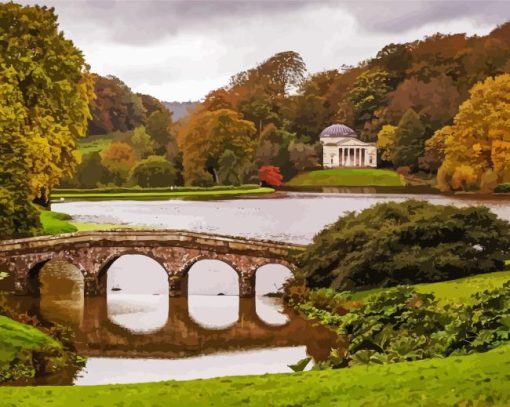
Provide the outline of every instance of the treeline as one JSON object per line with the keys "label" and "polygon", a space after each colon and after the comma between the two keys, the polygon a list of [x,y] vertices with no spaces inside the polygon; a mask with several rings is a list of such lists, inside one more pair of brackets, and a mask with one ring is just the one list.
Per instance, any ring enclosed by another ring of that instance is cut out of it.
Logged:
{"label": "treeline", "polygon": [[157,99],[148,95],[134,93],[125,83],[113,76],[104,77],[97,75],[93,75],[95,98],[89,102],[90,115],[86,140],[108,140],[105,148],[82,155],[81,162],[72,176],[63,178],[59,186],[67,188],[92,188],[110,185],[124,186],[163,187],[182,184],[181,158],[175,139],[175,125],[172,119],[172,113]]}
{"label": "treeline", "polygon": [[[424,171],[431,174],[440,171],[439,186],[444,189],[477,189],[484,186],[484,179],[489,187],[508,179],[508,140],[504,137],[510,130],[500,122],[494,126],[497,136],[489,136],[488,116],[472,117],[479,120],[474,144],[458,136],[460,129],[446,127],[452,124],[461,104],[471,96],[469,92],[477,82],[510,72],[510,23],[506,23],[486,36],[446,35],[438,34],[411,43],[387,45],[373,58],[356,66],[322,72],[307,76],[304,62],[296,52],[279,53],[254,68],[235,75],[228,86],[211,92],[180,129],[178,142],[183,154],[185,181],[191,184],[204,184],[224,181],[223,172],[231,179],[251,179],[261,165],[277,165],[287,179],[298,171],[315,167],[321,161],[318,140],[321,130],[336,121],[356,129],[362,140],[378,143],[384,165],[406,172]],[[483,163],[474,161],[470,149],[479,142],[487,157]],[[504,98],[504,91],[496,96],[499,104],[493,112],[509,110],[508,104],[501,104],[498,98]],[[454,160],[448,150],[462,149],[466,152]],[[453,139],[444,145],[445,133],[451,134]],[[499,161],[506,165],[494,164],[494,149]],[[486,83],[485,87],[496,89],[498,85]],[[438,130],[440,135],[431,138]],[[479,92],[479,88],[474,88],[473,93]]]}

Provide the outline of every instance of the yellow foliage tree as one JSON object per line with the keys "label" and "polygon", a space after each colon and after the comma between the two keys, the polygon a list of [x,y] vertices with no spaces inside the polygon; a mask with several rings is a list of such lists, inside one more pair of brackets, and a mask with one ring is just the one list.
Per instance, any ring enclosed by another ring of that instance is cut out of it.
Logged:
{"label": "yellow foliage tree", "polygon": [[388,162],[392,162],[393,156],[393,151],[395,144],[395,134],[398,126],[388,125],[384,125],[377,135],[377,140],[376,144],[378,149],[382,152],[381,159]]}
{"label": "yellow foliage tree", "polygon": [[225,150],[233,152],[238,159],[237,166],[241,168],[249,163],[253,157],[256,143],[256,129],[253,123],[243,119],[241,114],[229,109],[220,109],[213,111],[201,110],[196,111],[181,128],[178,135],[178,143],[183,155],[184,178],[187,185],[207,185],[219,181],[218,173],[220,169],[219,160]]}
{"label": "yellow foliage tree", "polygon": [[470,90],[470,98],[461,105],[447,136],[444,141],[444,160],[438,172],[438,184],[442,190],[447,190],[487,188],[484,184],[484,179],[495,179],[498,183],[510,181],[510,75],[505,74],[492,78],[487,78],[484,82],[478,83]]}

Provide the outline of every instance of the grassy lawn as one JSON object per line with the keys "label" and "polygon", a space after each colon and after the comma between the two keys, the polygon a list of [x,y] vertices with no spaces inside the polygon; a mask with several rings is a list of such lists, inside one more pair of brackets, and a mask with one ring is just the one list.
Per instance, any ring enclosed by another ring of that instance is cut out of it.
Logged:
{"label": "grassy lawn", "polygon": [[58,352],[61,348],[60,344],[42,332],[35,328],[15,321],[9,318],[0,315],[0,374],[3,369],[8,367],[11,363],[24,357],[30,357],[31,352],[44,350],[49,351],[53,350]]}
{"label": "grassy lawn", "polygon": [[382,365],[360,366],[346,369],[286,374],[221,378],[180,382],[173,381],[148,384],[68,387],[0,387],[0,396],[3,406],[106,406],[162,406],[166,405],[185,406],[238,406],[242,405],[263,406],[439,406],[461,405],[466,406],[510,406],[510,346],[507,345],[488,352],[466,356]]}
{"label": "grassy lawn", "polygon": [[62,189],[58,192],[52,193],[51,199],[78,199],[83,200],[87,199],[100,200],[117,200],[121,199],[138,200],[166,199],[177,198],[187,198],[200,197],[204,198],[211,197],[228,197],[251,194],[261,194],[274,192],[274,189],[270,188],[257,187],[249,189],[233,189],[223,190],[219,189],[190,191],[166,191],[158,192],[156,191],[146,192],[142,190],[138,191],[124,192],[100,192],[96,193],[92,192],[62,192]]}
{"label": "grassy lawn", "polygon": [[[473,301],[471,297],[472,294],[501,287],[506,282],[510,280],[510,270],[491,273],[475,275],[459,279],[435,283],[419,284],[412,286],[420,293],[430,293],[435,295],[436,299],[438,299],[440,304],[452,303],[467,304]],[[353,299],[358,300],[362,300],[385,289],[372,289],[374,290],[361,291],[353,294]],[[510,265],[510,261],[507,261],[507,269]]]}
{"label": "grassy lawn", "polygon": [[71,217],[69,215],[62,213],[43,210],[40,213],[40,220],[43,227],[43,234],[48,235],[76,232],[78,228],[70,222]]}
{"label": "grassy lawn", "polygon": [[111,138],[98,138],[88,141],[83,141],[78,143],[78,148],[82,156],[94,152],[99,152],[105,149],[111,144],[112,140]]}
{"label": "grassy lawn", "polygon": [[288,186],[315,186],[319,187],[328,186],[404,186],[405,184],[400,175],[394,171],[378,169],[363,169],[337,168],[333,169],[318,170],[300,174],[295,177],[286,184]]}

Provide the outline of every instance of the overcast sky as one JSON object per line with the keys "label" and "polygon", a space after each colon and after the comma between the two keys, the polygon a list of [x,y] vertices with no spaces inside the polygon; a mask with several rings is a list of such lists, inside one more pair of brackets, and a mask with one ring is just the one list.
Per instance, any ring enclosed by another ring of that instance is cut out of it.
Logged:
{"label": "overcast sky", "polygon": [[467,0],[435,1],[372,1],[354,0],[345,2],[316,0],[304,1],[211,1],[95,0],[23,0],[22,3],[36,3],[55,6],[62,29],[84,53],[93,71],[103,75],[110,74],[117,76],[138,92],[147,93],[167,101],[199,100],[211,90],[227,84],[231,75],[255,65],[277,52],[291,50],[299,52],[306,62],[309,72],[337,68],[344,64],[353,65],[376,54],[387,43],[411,41],[437,32],[448,33],[463,32],[482,35],[488,33],[497,25],[510,19],[510,1],[471,1]]}

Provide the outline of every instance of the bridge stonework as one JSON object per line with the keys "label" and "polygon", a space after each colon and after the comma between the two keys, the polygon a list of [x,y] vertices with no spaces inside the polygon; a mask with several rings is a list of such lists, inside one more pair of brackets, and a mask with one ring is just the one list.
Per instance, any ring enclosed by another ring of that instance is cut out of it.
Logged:
{"label": "bridge stonework", "polygon": [[255,274],[260,267],[269,264],[280,264],[286,266],[294,273],[295,269],[292,259],[304,248],[299,245],[278,242],[255,240],[183,231],[157,230],[116,230],[105,232],[87,232],[4,241],[0,241],[0,271],[5,270],[10,274],[3,288],[11,289],[20,294],[29,294],[31,279],[37,278],[38,271],[49,260],[61,260],[74,265],[83,273],[86,296],[101,296],[106,294],[106,274],[109,266],[122,255],[137,254],[148,256],[158,262],[167,271],[170,297],[179,297],[187,294],[187,275],[190,268],[198,261],[208,259],[220,260],[230,265],[239,275],[239,292],[241,297],[251,297],[255,295]]}

